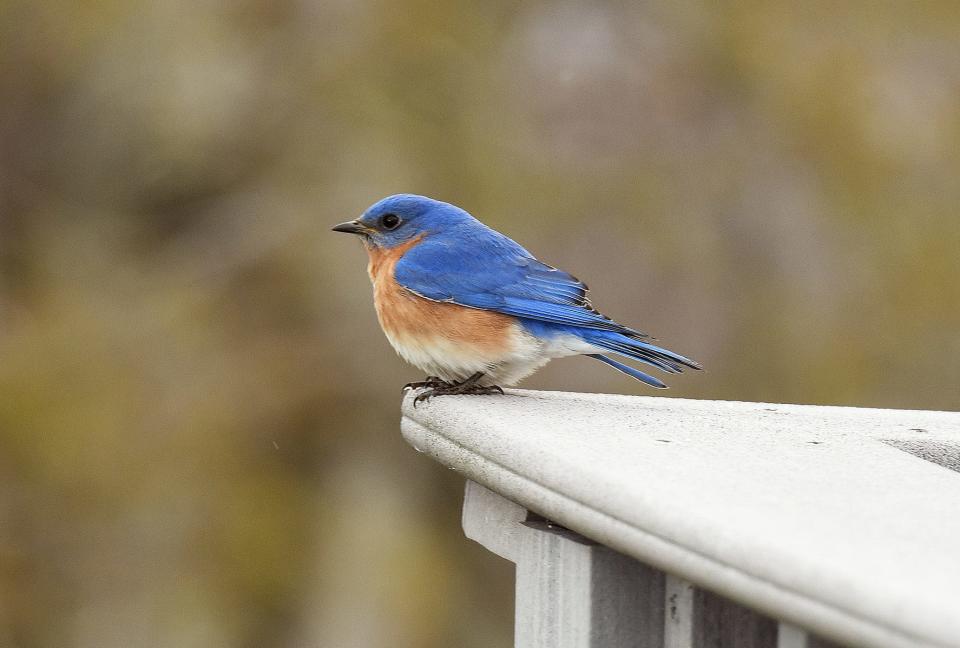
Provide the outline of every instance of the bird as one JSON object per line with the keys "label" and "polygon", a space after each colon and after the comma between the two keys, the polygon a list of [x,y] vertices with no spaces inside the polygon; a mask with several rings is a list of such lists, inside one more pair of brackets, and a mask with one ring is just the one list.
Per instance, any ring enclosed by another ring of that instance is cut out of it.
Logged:
{"label": "bird", "polygon": [[404,389],[423,390],[415,397],[414,406],[435,396],[503,393],[503,387],[515,385],[554,359],[585,354],[649,386],[660,389],[668,386],[658,378],[609,356],[627,358],[670,374],[703,367],[693,360],[655,344],[647,333],[619,324],[596,309],[590,301],[587,285],[571,274],[543,262],[507,236],[482,223],[458,206],[416,194],[395,194],[382,199],[367,208],[359,218],[333,226],[333,231],[359,235],[368,254],[368,272],[373,288],[375,310],[383,332],[399,356],[428,375],[424,380],[406,384]]}

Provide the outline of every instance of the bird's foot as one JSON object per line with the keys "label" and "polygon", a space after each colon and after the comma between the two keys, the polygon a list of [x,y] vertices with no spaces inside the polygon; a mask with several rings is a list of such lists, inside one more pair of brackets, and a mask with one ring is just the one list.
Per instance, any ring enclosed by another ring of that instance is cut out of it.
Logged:
{"label": "bird's foot", "polygon": [[403,387],[402,391],[405,392],[409,389],[416,390],[416,389],[427,388],[433,389],[445,387],[451,384],[436,376],[428,376],[422,381],[417,381],[408,383]]}
{"label": "bird's foot", "polygon": [[413,403],[415,408],[421,402],[425,402],[434,396],[453,395],[481,395],[504,394],[503,389],[497,385],[485,386],[478,385],[477,382],[483,374],[477,373],[463,381],[452,383],[447,383],[439,380],[439,384],[431,385],[423,385],[428,388],[416,396]]}
{"label": "bird's foot", "polygon": [[457,384],[449,384],[443,387],[428,388],[414,398],[414,408],[420,403],[428,401],[435,396],[456,395],[481,395],[504,394],[503,389],[497,385],[489,386],[472,385],[467,387],[462,387]]}

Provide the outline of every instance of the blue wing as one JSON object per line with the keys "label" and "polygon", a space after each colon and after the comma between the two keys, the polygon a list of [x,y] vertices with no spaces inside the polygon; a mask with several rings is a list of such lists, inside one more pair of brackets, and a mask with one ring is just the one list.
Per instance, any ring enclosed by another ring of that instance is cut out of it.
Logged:
{"label": "blue wing", "polygon": [[570,274],[541,262],[512,240],[478,223],[479,227],[446,235],[442,238],[429,237],[406,253],[396,265],[395,277],[399,284],[419,295],[432,300],[450,302],[474,308],[495,311],[514,316],[565,325],[616,331],[628,331],[637,336],[645,335],[621,326],[593,309],[587,296],[588,287]]}
{"label": "blue wing", "polygon": [[[545,325],[557,332],[573,332],[592,344],[617,354],[636,359],[671,373],[681,372],[683,366],[700,368],[695,362],[673,352],[646,342],[647,334],[621,325],[595,310],[589,301],[587,286],[572,275],[536,260],[529,252],[507,237],[478,222],[469,227],[446,233],[443,237],[429,237],[406,253],[397,264],[394,277],[401,286],[427,299],[498,312],[520,318],[531,328],[543,329]],[[623,365],[603,358],[605,362],[622,370]]]}

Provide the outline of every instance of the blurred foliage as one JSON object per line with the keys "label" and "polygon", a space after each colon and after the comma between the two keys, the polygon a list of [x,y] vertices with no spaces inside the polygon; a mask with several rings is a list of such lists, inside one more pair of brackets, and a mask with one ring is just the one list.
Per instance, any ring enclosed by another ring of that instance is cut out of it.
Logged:
{"label": "blurred foliage", "polygon": [[[597,306],[706,364],[707,373],[677,378],[671,396],[956,409],[960,379],[960,4],[847,2],[480,2],[255,0],[70,3],[0,0],[0,646],[290,646],[425,647],[510,645],[511,568],[462,538],[457,525],[461,479],[414,454],[398,436],[399,386],[418,374],[395,358],[376,326],[360,248],[327,230],[390,192],[413,191],[455,202],[591,284]],[[642,393],[637,383],[575,358],[554,363],[526,385],[541,388]]]}

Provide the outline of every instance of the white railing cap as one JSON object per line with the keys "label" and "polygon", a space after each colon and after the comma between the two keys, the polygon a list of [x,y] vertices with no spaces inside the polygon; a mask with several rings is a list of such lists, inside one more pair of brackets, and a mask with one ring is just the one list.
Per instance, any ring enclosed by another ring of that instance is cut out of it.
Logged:
{"label": "white railing cap", "polygon": [[413,408],[411,394],[404,399],[402,429],[408,442],[441,462],[514,501],[599,542],[759,610],[843,642],[885,646],[960,646],[960,413],[787,405],[517,390],[503,397],[440,397]]}

